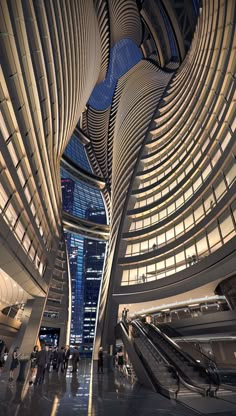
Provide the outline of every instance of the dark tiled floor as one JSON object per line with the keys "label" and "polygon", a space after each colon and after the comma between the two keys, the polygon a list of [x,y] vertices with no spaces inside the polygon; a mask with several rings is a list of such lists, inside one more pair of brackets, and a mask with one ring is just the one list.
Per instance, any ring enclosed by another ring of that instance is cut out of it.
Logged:
{"label": "dark tiled floor", "polygon": [[[33,386],[29,387],[27,382],[24,387],[21,383],[14,382],[9,383],[7,379],[7,374],[0,376],[0,416],[100,416],[193,416],[199,414],[209,414],[212,416],[236,416],[236,404],[235,411],[230,408],[231,404],[226,403],[226,405],[220,401],[216,404],[209,400],[201,402],[201,413],[197,413],[189,408],[150,391],[144,388],[137,383],[132,385],[122,376],[115,372],[100,374],[96,374],[96,370],[92,372],[92,383],[90,383],[91,377],[91,365],[89,361],[81,361],[78,374],[71,374],[69,370],[66,374],[58,374],[54,372],[46,375],[44,384],[39,386]],[[197,399],[196,403],[200,403]]]}

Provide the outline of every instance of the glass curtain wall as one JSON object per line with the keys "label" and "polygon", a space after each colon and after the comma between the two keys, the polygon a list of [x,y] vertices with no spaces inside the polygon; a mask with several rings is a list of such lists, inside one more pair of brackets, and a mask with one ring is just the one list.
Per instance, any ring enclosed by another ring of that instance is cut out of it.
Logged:
{"label": "glass curtain wall", "polygon": [[[106,242],[90,239],[75,233],[65,231],[65,237],[67,244],[71,275],[72,307],[71,332],[70,342],[72,346],[78,345],[81,353],[87,356],[92,354],[96,317],[97,305],[103,268]],[[106,224],[106,213],[101,192],[96,188],[91,186],[74,176],[63,167],[61,170],[61,179],[63,210],[75,217],[79,218],[100,224]],[[77,165],[90,172],[91,170],[85,149],[83,145],[76,136],[73,136],[67,147],[65,155]]]}

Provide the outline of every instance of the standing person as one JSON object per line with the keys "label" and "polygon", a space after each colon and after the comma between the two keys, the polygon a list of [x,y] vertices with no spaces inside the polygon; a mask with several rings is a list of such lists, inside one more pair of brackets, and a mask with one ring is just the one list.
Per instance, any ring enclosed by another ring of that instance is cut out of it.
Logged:
{"label": "standing person", "polygon": [[38,347],[37,345],[35,346],[34,347],[30,357],[31,364],[30,369],[30,376],[29,385],[31,385],[33,384],[33,380],[36,374],[37,370],[37,364],[36,364],[38,353]]}
{"label": "standing person", "polygon": [[48,358],[47,371],[50,372],[50,369],[53,362],[53,351],[52,347],[49,347],[48,356]]}
{"label": "standing person", "polygon": [[64,347],[60,347],[62,348],[58,351],[57,362],[57,372],[58,372],[60,368],[62,373],[63,371],[64,373],[64,366],[65,358]]}
{"label": "standing person", "polygon": [[97,370],[98,374],[101,369],[101,373],[103,373],[103,348],[101,347],[99,348],[98,357],[98,372]]}
{"label": "standing person", "polygon": [[125,307],[122,311],[122,321],[124,321],[124,315]]}
{"label": "standing person", "polygon": [[58,353],[58,347],[55,347],[52,353],[53,359],[53,370],[56,370],[57,369]]}
{"label": "standing person", "polygon": [[42,347],[41,351],[38,352],[38,355],[36,360],[37,370],[36,378],[34,384],[36,385],[39,384],[37,383],[42,384],[44,379],[45,369],[48,363],[48,352],[45,347],[45,345],[42,345]]}
{"label": "standing person", "polygon": [[47,355],[47,363],[44,370],[44,374],[45,374],[45,370],[47,369],[49,373],[50,367],[50,350],[48,345],[46,345],[45,348]]}
{"label": "standing person", "polygon": [[66,345],[64,352],[65,352],[65,356],[64,369],[67,370],[68,368],[69,361],[71,353],[69,345]]}
{"label": "standing person", "polygon": [[126,323],[127,322],[127,318],[128,310],[125,308],[127,307],[125,307],[122,312],[122,321]]}
{"label": "standing person", "polygon": [[19,354],[19,349],[20,348],[16,347],[13,352],[12,355],[12,360],[10,368],[10,375],[9,380],[10,382],[13,381],[14,371],[18,366],[19,364],[19,359],[18,359],[21,354],[20,352]]}
{"label": "standing person", "polygon": [[124,360],[124,356],[123,352],[122,347],[120,347],[117,353],[117,363],[120,374],[121,373],[123,372]]}
{"label": "standing person", "polygon": [[79,360],[80,362],[79,350],[78,352],[78,347],[74,347],[74,350],[72,356],[72,370],[71,372],[73,373],[77,371],[77,367]]}

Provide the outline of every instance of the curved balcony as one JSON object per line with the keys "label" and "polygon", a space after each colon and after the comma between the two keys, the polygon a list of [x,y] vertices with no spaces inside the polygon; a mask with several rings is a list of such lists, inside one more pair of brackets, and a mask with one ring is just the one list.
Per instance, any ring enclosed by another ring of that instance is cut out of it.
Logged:
{"label": "curved balcony", "polygon": [[80,234],[86,236],[90,238],[102,240],[107,241],[109,238],[110,228],[108,225],[100,224],[96,224],[96,223],[79,218],[67,213],[68,212],[63,212],[63,226],[66,230]]}

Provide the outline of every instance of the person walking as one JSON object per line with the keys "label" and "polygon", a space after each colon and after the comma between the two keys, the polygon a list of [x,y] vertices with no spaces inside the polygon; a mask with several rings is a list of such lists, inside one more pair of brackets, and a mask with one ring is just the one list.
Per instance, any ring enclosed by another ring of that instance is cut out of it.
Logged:
{"label": "person walking", "polygon": [[65,352],[65,355],[64,368],[66,370],[68,369],[69,361],[71,353],[69,345],[66,345],[64,352]]}
{"label": "person walking", "polygon": [[53,361],[52,362],[53,366],[53,370],[56,370],[57,369],[58,353],[58,347],[55,347],[53,351],[52,352]]}
{"label": "person walking", "polygon": [[38,355],[36,360],[37,370],[36,378],[34,384],[34,385],[41,384],[43,383],[44,379],[45,369],[48,363],[48,352],[46,349],[45,345],[42,345],[42,349],[38,352]]}
{"label": "person walking", "polygon": [[10,375],[9,380],[10,382],[13,381],[14,377],[13,379],[15,369],[18,367],[19,363],[19,357],[21,354],[18,347],[16,347],[13,352],[12,355],[12,360],[10,368]]}
{"label": "person walking", "polygon": [[36,362],[37,362],[38,351],[38,347],[37,345],[35,346],[34,347],[30,357],[31,364],[30,369],[30,376],[29,385],[31,385],[33,384],[33,380],[36,374],[37,370],[37,366]]}
{"label": "person walking", "polygon": [[48,354],[48,358],[47,371],[50,372],[51,366],[53,362],[53,351],[52,347],[49,347]]}
{"label": "person walking", "polygon": [[79,360],[80,362],[80,357],[78,349],[78,347],[75,347],[72,355],[72,370],[71,372],[73,373],[77,371],[77,367]]}
{"label": "person walking", "polygon": [[103,373],[103,348],[101,347],[99,348],[98,357],[98,368],[97,372],[99,373],[101,369],[101,373]]}
{"label": "person walking", "polygon": [[60,347],[62,348],[58,351],[57,362],[57,372],[58,372],[60,368],[61,372],[64,372],[64,366],[65,358],[64,347]]}

